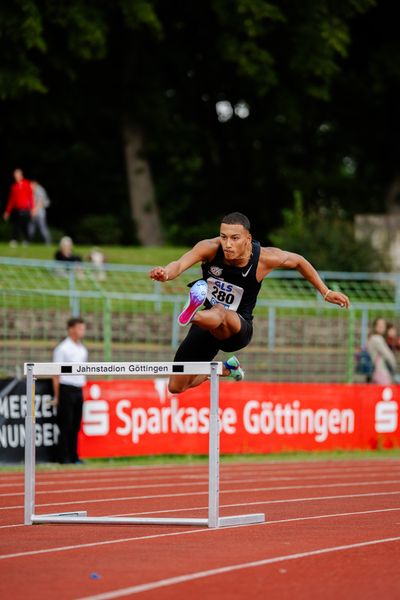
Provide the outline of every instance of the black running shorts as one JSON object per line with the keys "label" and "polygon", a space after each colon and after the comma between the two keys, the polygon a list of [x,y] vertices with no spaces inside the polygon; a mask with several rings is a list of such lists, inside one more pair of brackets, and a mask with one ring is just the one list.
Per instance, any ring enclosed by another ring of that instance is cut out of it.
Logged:
{"label": "black running shorts", "polygon": [[174,362],[209,362],[216,356],[219,350],[230,353],[235,352],[247,346],[250,342],[252,337],[253,331],[252,323],[243,318],[240,314],[241,326],[240,331],[229,338],[222,340],[216,338],[207,330],[202,329],[195,324],[192,324],[186,337],[179,346],[174,358]]}

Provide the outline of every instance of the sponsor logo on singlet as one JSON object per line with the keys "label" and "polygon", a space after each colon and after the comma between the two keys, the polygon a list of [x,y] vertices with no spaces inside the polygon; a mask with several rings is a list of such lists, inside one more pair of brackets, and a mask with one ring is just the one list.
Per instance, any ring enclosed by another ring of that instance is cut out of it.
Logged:
{"label": "sponsor logo on singlet", "polygon": [[253,265],[249,265],[251,266],[248,268],[246,272],[242,272],[242,276],[244,277],[248,277],[247,276],[251,270]]}
{"label": "sponsor logo on singlet", "polygon": [[219,277],[222,275],[223,269],[217,266],[211,266],[209,270],[211,274],[215,276],[215,277]]}

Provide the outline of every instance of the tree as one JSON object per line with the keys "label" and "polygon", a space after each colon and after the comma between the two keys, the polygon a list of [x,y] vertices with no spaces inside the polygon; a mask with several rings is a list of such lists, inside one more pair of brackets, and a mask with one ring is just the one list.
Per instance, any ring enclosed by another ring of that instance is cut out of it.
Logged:
{"label": "tree", "polygon": [[338,207],[327,208],[322,206],[305,211],[301,194],[297,191],[295,195],[293,209],[284,209],[282,226],[271,233],[272,242],[278,247],[282,247],[305,256],[311,263],[317,265],[319,270],[344,271],[359,271],[363,272],[384,271],[388,269],[388,264],[384,256],[373,247],[369,239],[357,240],[354,234],[353,224],[345,218],[344,212]]}
{"label": "tree", "polygon": [[[5,114],[1,132],[10,138],[11,155],[26,157],[37,170],[44,164],[53,166],[55,175],[44,172],[60,196],[56,200],[64,223],[67,205],[79,214],[89,211],[118,211],[124,227],[128,216],[124,155],[139,239],[149,241],[145,223],[160,241],[159,213],[169,240],[186,244],[214,229],[221,214],[235,208],[247,210],[260,238],[279,221],[282,207],[290,205],[293,189],[302,189],[308,205],[320,201],[321,192],[326,203],[348,198],[357,187],[351,175],[351,150],[361,133],[346,123],[344,84],[349,63],[355,70],[354,57],[348,55],[351,44],[351,29],[374,4],[372,0],[348,0],[293,3],[256,0],[194,2],[150,0],[109,2],[74,0],[68,4],[21,0],[0,13],[3,35],[0,47],[6,51],[7,64],[0,68]],[[215,109],[225,105],[225,117]],[[145,201],[138,189],[147,191]],[[39,131],[44,141],[38,147]],[[342,160],[350,157],[347,167]]]}
{"label": "tree", "polygon": [[[115,17],[106,2],[75,2],[58,4],[22,0],[11,7],[4,8],[0,18],[3,34],[2,38],[5,60],[0,71],[1,99],[11,101],[20,108],[22,115],[26,115],[26,104],[32,118],[32,107],[39,113],[56,97],[58,108],[52,110],[53,119],[63,122],[65,132],[75,126],[79,117],[79,107],[63,97],[59,80],[61,71],[71,86],[80,86],[80,94],[84,94],[85,83],[81,79],[87,77],[87,63],[106,63],[110,40],[109,19]],[[133,119],[124,118],[119,121],[124,141],[132,217],[136,220],[140,242],[145,243],[160,243],[162,239],[161,228],[155,203],[150,169],[145,158],[141,156],[142,149],[141,136],[136,128],[127,123]],[[121,0],[118,7],[119,15],[129,29],[134,30],[142,26],[157,30],[158,26],[151,2],[132,2]],[[83,161],[88,159],[84,149],[75,148]],[[30,100],[33,93],[47,94],[46,98]],[[110,108],[105,107],[101,112],[110,119]],[[101,80],[94,84],[98,89]],[[80,103],[82,98],[77,98],[75,102]],[[28,125],[23,117],[23,126]],[[121,26],[113,25],[120,31]],[[121,97],[118,104],[124,103]],[[107,73],[111,80],[113,74]]]}

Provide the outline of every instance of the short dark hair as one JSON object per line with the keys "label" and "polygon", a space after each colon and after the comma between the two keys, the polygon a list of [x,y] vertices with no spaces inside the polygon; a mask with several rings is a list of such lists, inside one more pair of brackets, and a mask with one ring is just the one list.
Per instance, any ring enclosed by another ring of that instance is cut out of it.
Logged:
{"label": "short dark hair", "polygon": [[74,327],[75,325],[80,324],[85,324],[85,322],[83,318],[79,317],[71,317],[67,322],[67,328],[69,329]]}
{"label": "short dark hair", "polygon": [[232,212],[223,217],[221,223],[228,224],[237,224],[241,225],[248,231],[250,231],[250,222],[248,218],[243,214],[239,212]]}

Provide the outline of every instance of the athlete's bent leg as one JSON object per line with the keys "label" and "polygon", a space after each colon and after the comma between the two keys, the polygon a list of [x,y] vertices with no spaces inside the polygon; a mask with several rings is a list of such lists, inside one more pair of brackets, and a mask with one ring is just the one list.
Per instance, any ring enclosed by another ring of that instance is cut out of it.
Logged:
{"label": "athlete's bent leg", "polygon": [[[174,362],[211,362],[217,354],[219,350],[220,343],[210,332],[192,324],[185,338],[181,343],[174,357]],[[168,388],[170,393],[178,394],[192,387],[196,387],[208,379],[206,375],[172,375],[169,380]]]}
{"label": "athlete's bent leg", "polygon": [[193,387],[196,387],[208,379],[208,375],[198,375],[182,376],[174,375],[169,378],[168,388],[169,392],[173,394],[178,394],[183,392]]}
{"label": "athlete's bent leg", "polygon": [[235,312],[227,310],[221,305],[216,304],[211,309],[207,309],[199,312],[194,316],[193,321],[196,325],[202,329],[208,330],[213,336],[220,340],[226,339],[239,332],[241,328],[241,323],[240,318]]}
{"label": "athlete's bent leg", "polygon": [[[221,347],[221,340],[228,340],[240,332],[242,325],[241,319],[236,312],[227,310],[221,305],[215,305],[214,307],[196,313],[192,321],[192,326],[187,335],[180,345],[174,358],[174,362],[211,362],[218,352]],[[209,376],[203,375],[172,375],[169,380],[168,387],[169,392],[175,394],[181,393],[188,389],[195,387],[207,380]],[[231,375],[232,370],[224,366],[223,375],[227,376]]]}

